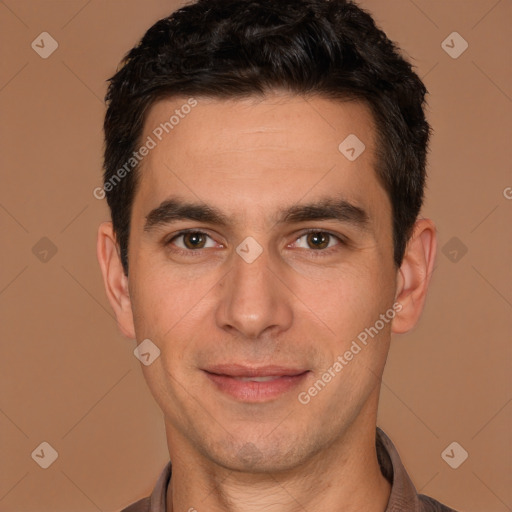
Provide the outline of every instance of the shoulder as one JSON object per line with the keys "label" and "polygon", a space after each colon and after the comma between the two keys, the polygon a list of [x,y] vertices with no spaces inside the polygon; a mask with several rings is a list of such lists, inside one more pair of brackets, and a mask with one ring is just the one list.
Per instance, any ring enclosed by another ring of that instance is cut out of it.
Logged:
{"label": "shoulder", "polygon": [[457,511],[441,503],[430,497],[423,495],[418,495],[418,498],[422,506],[421,511],[424,512],[457,512]]}
{"label": "shoulder", "polygon": [[167,487],[169,483],[172,472],[172,466],[170,460],[165,466],[161,472],[151,495],[136,502],[121,510],[121,512],[165,512],[166,510]]}
{"label": "shoulder", "polygon": [[130,505],[122,510],[121,512],[150,512],[150,497],[146,497]]}

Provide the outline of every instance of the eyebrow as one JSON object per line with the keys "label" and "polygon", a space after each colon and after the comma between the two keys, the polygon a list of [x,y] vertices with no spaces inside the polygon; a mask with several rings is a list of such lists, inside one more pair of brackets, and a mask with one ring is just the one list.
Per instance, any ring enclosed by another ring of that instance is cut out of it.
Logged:
{"label": "eyebrow", "polygon": [[[362,208],[342,199],[328,197],[316,201],[304,204],[298,204],[279,210],[276,219],[277,224],[289,224],[317,220],[333,220],[352,225],[361,230],[368,230],[370,219],[368,213]],[[185,201],[178,198],[170,198],[151,211],[146,217],[144,231],[149,232],[158,227],[167,225],[177,221],[188,220],[206,223],[223,227],[228,227],[233,223],[232,219],[215,207],[210,205]]]}

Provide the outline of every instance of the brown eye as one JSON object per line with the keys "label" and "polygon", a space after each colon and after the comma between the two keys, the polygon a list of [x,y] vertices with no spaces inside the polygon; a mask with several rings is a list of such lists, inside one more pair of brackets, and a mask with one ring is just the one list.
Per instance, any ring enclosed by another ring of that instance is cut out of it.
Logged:
{"label": "brown eye", "polygon": [[206,238],[203,233],[197,232],[186,233],[186,234],[182,235],[183,237],[184,245],[189,249],[200,249],[204,247],[205,242]]}
{"label": "brown eye", "polygon": [[325,249],[329,245],[329,241],[331,237],[328,233],[322,232],[312,232],[307,234],[307,244],[314,249]]}
{"label": "brown eye", "polygon": [[331,254],[333,252],[339,250],[342,246],[346,245],[346,241],[342,235],[336,235],[326,231],[315,229],[310,229],[297,238],[293,245],[296,248],[308,250],[311,255],[318,256]]}
{"label": "brown eye", "polygon": [[198,231],[184,231],[179,233],[167,242],[166,245],[171,246],[175,246],[177,249],[191,252],[207,248],[211,248],[215,246],[213,239],[206,233]]}

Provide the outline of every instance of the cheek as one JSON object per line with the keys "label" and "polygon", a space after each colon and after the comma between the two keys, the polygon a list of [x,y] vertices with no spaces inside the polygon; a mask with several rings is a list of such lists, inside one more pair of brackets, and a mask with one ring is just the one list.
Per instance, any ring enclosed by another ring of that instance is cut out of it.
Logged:
{"label": "cheek", "polygon": [[392,276],[375,261],[364,264],[360,260],[357,265],[346,265],[341,268],[319,269],[314,274],[297,278],[293,288],[297,295],[305,304],[313,317],[317,317],[326,328],[326,333],[340,337],[344,340],[348,337],[357,335],[360,330],[374,323],[377,318],[389,308],[392,303],[393,297],[394,275]]}
{"label": "cheek", "polygon": [[[209,296],[220,276],[212,272],[203,274],[200,279],[195,279],[183,271],[179,271],[167,264],[162,264],[149,259],[145,263],[142,258],[137,261],[138,268],[134,268],[132,285],[130,291],[135,328],[138,339],[150,338],[167,351],[172,347],[173,352],[179,349],[177,337],[181,340],[183,336],[177,334],[185,332],[193,333],[200,329],[201,322],[199,318],[205,314],[205,309],[210,303]],[[172,345],[165,340],[173,340]]]}

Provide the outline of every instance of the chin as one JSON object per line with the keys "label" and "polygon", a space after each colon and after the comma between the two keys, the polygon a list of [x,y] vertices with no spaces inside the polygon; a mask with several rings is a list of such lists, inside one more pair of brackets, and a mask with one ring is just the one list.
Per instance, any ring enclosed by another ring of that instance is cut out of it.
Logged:
{"label": "chin", "polygon": [[293,445],[289,445],[295,437],[289,434],[283,439],[268,439],[262,438],[251,440],[245,440],[237,439],[235,443],[232,439],[226,439],[212,449],[206,449],[205,453],[209,459],[218,465],[230,470],[245,473],[264,474],[288,471],[304,463],[307,454],[300,453],[297,442],[293,440]]}

